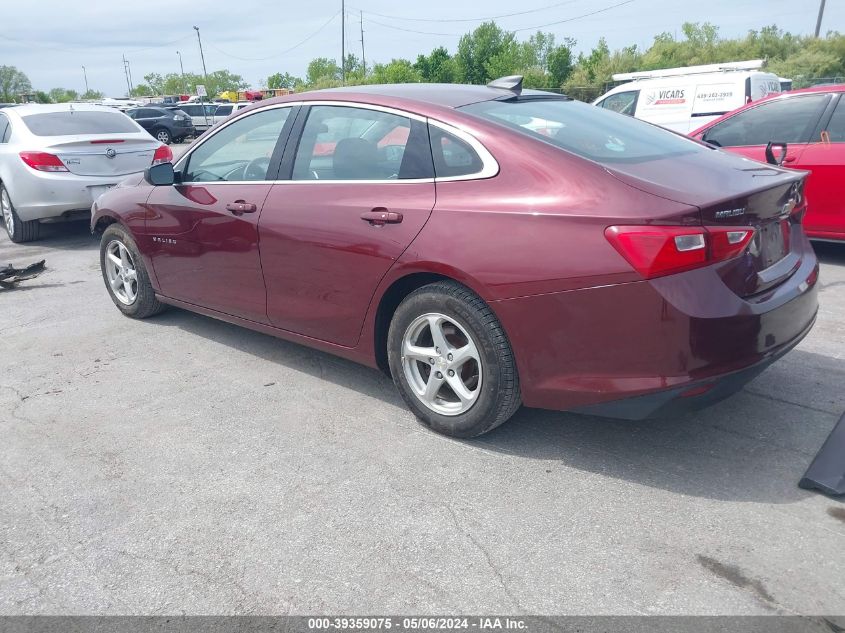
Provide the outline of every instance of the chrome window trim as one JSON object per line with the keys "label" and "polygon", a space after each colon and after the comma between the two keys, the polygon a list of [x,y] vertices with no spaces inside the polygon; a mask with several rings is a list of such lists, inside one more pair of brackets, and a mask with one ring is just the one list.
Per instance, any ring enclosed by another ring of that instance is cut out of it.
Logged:
{"label": "chrome window trim", "polygon": [[317,100],[287,102],[258,108],[242,117],[221,124],[199,142],[192,145],[189,151],[179,158],[173,168],[178,171],[181,167],[197,149],[224,129],[242,119],[268,110],[299,106],[336,106],[372,110],[404,117],[437,127],[467,143],[477,154],[483,163],[480,171],[465,175],[417,179],[331,180],[293,180],[207,181],[193,181],[178,184],[191,185],[207,185],[279,184],[382,184],[429,183],[480,180],[494,177],[500,172],[499,164],[486,147],[471,134],[459,128],[441,121],[393,107],[350,101]]}

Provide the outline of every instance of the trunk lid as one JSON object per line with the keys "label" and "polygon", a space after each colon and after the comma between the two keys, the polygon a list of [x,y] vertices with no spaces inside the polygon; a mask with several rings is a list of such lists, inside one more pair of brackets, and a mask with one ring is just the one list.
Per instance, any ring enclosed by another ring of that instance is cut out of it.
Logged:
{"label": "trunk lid", "polygon": [[801,260],[793,246],[792,233],[799,226],[804,205],[803,188],[807,173],[780,168],[716,150],[707,152],[628,164],[608,166],[608,171],[626,184],[665,198],[698,207],[702,226],[752,227],[755,231],[753,239],[743,254],[719,266],[719,273],[726,285],[739,295],[745,297],[765,291],[787,280],[799,267]]}
{"label": "trunk lid", "polygon": [[151,165],[155,151],[159,143],[151,139],[118,137],[110,136],[106,138],[54,142],[44,150],[57,156],[72,174],[85,176],[122,176],[142,171]]}

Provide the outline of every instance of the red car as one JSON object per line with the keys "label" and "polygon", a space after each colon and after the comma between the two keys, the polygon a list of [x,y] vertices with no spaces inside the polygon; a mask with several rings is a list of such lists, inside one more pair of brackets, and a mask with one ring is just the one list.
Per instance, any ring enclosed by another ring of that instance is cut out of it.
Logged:
{"label": "red car", "polygon": [[92,230],[101,236],[101,266],[109,295],[124,315],[148,318],[170,304],[324,350],[389,372],[408,406],[430,429],[462,438],[483,434],[506,420],[522,405],[634,418],[692,410],[729,395],[798,343],[813,326],[817,310],[817,261],[802,228],[804,173],[749,162],[642,122],[557,95],[525,90],[515,80],[494,86],[425,85],[369,86],[292,95],[273,99],[236,115],[202,137],[173,165],[165,163],[101,196],[93,208]]}
{"label": "red car", "polygon": [[786,143],[786,155],[783,161],[784,166],[812,172],[806,184],[806,195],[809,202],[803,225],[806,233],[812,239],[845,241],[845,200],[842,195],[841,181],[845,176],[845,85],[829,85],[797,90],[771,96],[738,109],[693,132],[691,136],[735,153],[760,161],[766,162],[766,148],[769,142]]}

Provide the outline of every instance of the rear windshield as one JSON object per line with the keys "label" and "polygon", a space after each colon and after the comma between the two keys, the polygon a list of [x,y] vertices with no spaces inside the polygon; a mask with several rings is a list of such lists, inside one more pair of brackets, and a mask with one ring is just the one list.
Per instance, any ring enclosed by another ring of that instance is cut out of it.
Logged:
{"label": "rear windshield", "polygon": [[462,110],[508,127],[526,135],[552,144],[585,158],[601,163],[627,163],[642,162],[693,153],[711,151],[697,143],[658,127],[633,118],[580,102],[567,100],[528,100],[521,101],[487,101],[464,106]]}
{"label": "rear windshield", "polygon": [[59,136],[89,134],[102,134],[133,133],[138,131],[134,123],[124,114],[117,112],[87,111],[65,111],[33,114],[22,117],[24,122],[31,132],[38,136]]}

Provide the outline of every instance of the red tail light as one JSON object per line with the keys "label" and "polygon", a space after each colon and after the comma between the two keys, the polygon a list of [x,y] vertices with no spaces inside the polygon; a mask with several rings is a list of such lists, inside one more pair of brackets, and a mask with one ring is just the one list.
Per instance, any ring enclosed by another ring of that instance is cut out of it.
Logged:
{"label": "red tail light", "polygon": [[20,152],[19,156],[29,167],[35,170],[45,172],[68,172],[67,168],[57,156],[44,152]]}
{"label": "red tail light", "polygon": [[165,163],[172,162],[173,158],[173,154],[171,149],[166,145],[161,144],[156,150],[153,158],[152,165],[156,165],[161,163]]}
{"label": "red tail light", "polygon": [[648,279],[693,269],[733,258],[744,250],[753,237],[754,227],[709,227],[643,226],[610,226],[605,231],[605,236],[614,247],[644,278]]}

